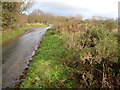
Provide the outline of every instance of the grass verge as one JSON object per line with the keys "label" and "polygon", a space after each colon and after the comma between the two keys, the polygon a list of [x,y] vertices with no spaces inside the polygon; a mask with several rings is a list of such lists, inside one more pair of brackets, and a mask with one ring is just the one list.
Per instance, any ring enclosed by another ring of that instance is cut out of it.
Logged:
{"label": "grass verge", "polygon": [[41,25],[29,25],[27,26],[36,27],[46,27],[51,24],[43,24]]}
{"label": "grass verge", "polygon": [[41,47],[36,52],[34,58],[33,56],[33,61],[28,70],[28,72],[26,78],[22,80],[21,88],[52,88],[67,87],[69,88],[74,86],[72,85],[76,82],[74,80],[70,79],[66,80],[69,76],[72,71],[70,68],[65,65],[64,66],[61,62],[61,58],[63,60],[66,54],[66,51],[64,49],[63,42],[61,38],[56,33],[56,32],[50,29],[49,28],[42,40]]}

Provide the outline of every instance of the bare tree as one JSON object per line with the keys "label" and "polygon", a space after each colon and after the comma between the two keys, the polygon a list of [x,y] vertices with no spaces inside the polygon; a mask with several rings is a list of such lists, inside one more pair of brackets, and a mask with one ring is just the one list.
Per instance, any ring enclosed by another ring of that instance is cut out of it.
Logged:
{"label": "bare tree", "polygon": [[21,8],[20,12],[23,13],[25,11],[29,12],[28,11],[28,9],[29,9],[36,3],[35,0],[24,0],[21,6]]}

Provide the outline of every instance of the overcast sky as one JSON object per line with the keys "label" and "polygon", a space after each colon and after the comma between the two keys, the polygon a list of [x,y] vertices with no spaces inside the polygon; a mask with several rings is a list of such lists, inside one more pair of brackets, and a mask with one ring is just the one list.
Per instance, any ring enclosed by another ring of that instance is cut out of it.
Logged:
{"label": "overcast sky", "polygon": [[118,16],[118,1],[120,0],[36,0],[37,3],[34,5],[30,11],[34,10],[35,9],[39,9],[47,13],[51,13],[56,15],[69,16],[81,15],[85,18],[91,18],[93,16],[100,16],[112,18],[117,18]]}

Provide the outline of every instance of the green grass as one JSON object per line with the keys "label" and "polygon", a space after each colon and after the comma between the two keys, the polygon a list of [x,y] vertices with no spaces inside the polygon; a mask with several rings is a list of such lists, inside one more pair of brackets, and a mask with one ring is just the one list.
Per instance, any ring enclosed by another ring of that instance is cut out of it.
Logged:
{"label": "green grass", "polygon": [[1,35],[0,33],[0,37],[2,37],[2,41],[0,38],[0,45],[3,41],[3,43],[6,41],[16,37],[20,35],[21,34],[23,34],[26,30],[31,28],[34,27],[44,27],[49,25],[43,25],[45,24],[41,25],[28,25],[24,27],[19,28],[14,30],[8,30],[4,31]]}
{"label": "green grass", "polygon": [[61,62],[61,59],[65,59],[64,58],[66,54],[66,51],[64,49],[63,42],[61,38],[60,39],[59,35],[56,35],[55,31],[54,31],[50,29],[49,29],[43,38],[42,42],[40,46],[42,47],[40,48],[36,51],[34,58],[33,56],[33,61],[29,68],[27,75],[28,76],[24,79],[22,85],[21,83],[21,88],[43,88],[50,87],[48,88],[54,87],[58,88],[59,87],[67,87],[71,88],[74,83],[74,81],[72,80],[68,80],[67,82],[67,80],[63,83],[61,84],[63,85],[59,85],[59,83],[69,77],[69,76],[72,71],[73,70],[69,70],[71,69],[65,65],[64,66]]}
{"label": "green grass", "polygon": [[29,25],[27,26],[36,27],[46,27],[50,24],[44,24],[40,25]]}

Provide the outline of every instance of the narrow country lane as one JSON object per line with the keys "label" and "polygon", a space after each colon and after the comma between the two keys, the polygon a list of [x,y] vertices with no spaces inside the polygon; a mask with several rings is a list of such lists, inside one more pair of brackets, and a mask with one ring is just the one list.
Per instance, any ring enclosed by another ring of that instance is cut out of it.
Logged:
{"label": "narrow country lane", "polygon": [[2,81],[2,86],[3,88],[10,87],[10,88],[15,86],[15,84],[19,82],[19,78],[23,71],[27,65],[32,56],[34,55],[35,51],[37,48],[41,40],[47,29],[51,27],[51,26],[47,27],[34,27],[32,32],[29,33],[24,35],[17,39],[7,44],[2,47],[2,78],[3,76]]}

